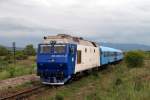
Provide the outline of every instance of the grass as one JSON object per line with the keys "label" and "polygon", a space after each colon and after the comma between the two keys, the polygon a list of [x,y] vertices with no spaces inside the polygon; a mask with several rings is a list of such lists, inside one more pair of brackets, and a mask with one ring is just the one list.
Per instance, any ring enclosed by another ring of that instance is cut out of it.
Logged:
{"label": "grass", "polygon": [[145,52],[145,58],[149,60],[150,60],[150,50],[149,52]]}
{"label": "grass", "polygon": [[[107,69],[97,72],[94,73],[96,74],[91,74],[88,76],[84,77],[78,81],[75,81],[70,84],[66,85],[62,87],[45,92],[35,99],[38,100],[149,100],[150,96],[150,54],[148,51],[146,54],[145,52],[146,57],[145,59],[145,63],[143,66],[136,68],[131,68],[127,67],[124,61],[119,64],[115,65],[109,65]],[[24,60],[17,62],[16,66],[5,64],[7,63],[3,62],[0,71],[0,80],[12,77],[14,77],[22,75],[34,73],[35,64],[35,60],[34,57],[30,57],[28,60]],[[30,85],[30,83],[28,83],[24,85]]]}
{"label": "grass", "polygon": [[15,65],[13,64],[9,64],[4,61],[1,61],[0,64],[0,80],[5,80],[3,79],[11,78],[24,75],[31,74],[35,73],[36,64],[35,63],[35,57],[30,57],[26,60],[21,60],[17,61]]}
{"label": "grass", "polygon": [[128,68],[124,62],[121,63],[116,65],[111,65],[105,70],[97,72],[96,71],[97,75],[90,75],[86,77],[83,77],[81,80],[77,81],[74,82],[61,88],[60,88],[53,90],[53,93],[48,93],[44,94],[44,96],[39,98],[38,100],[149,100],[150,98],[150,61],[146,60],[144,66],[139,68]]}

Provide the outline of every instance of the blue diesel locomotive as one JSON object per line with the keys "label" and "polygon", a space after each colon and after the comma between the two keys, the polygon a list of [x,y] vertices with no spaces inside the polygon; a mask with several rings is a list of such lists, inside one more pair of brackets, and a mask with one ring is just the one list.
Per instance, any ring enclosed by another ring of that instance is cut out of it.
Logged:
{"label": "blue diesel locomotive", "polygon": [[43,84],[58,85],[62,85],[72,78],[72,76],[77,74],[78,73],[88,70],[98,67],[100,67],[103,65],[122,60],[123,58],[123,52],[120,50],[115,49],[107,47],[100,46],[96,43],[91,41],[85,40],[82,38],[77,37],[73,37],[69,35],[61,34],[60,34],[56,36],[52,36],[44,37],[44,39],[43,43],[38,45],[37,62],[37,75],[39,75],[41,80]]}

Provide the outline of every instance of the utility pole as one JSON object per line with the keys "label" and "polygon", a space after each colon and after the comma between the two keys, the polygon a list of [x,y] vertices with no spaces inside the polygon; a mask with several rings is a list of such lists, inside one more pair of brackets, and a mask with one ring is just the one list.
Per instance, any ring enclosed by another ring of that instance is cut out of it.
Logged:
{"label": "utility pole", "polygon": [[13,47],[13,51],[14,61],[14,66],[16,63],[16,43],[14,42],[12,43]]}

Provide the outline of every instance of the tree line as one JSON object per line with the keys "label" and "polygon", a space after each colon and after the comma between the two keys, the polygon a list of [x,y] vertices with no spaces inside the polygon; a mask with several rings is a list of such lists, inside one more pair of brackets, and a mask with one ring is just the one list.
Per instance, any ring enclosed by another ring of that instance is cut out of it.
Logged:
{"label": "tree line", "polygon": [[[16,50],[15,55],[15,59],[18,60],[23,60],[28,58],[28,56],[35,56],[36,55],[36,51],[32,44],[29,44],[28,46],[27,44],[23,50]],[[0,46],[0,61],[5,60],[3,61],[8,61],[9,63],[13,62],[14,56],[13,50],[9,50],[9,49],[3,46]]]}

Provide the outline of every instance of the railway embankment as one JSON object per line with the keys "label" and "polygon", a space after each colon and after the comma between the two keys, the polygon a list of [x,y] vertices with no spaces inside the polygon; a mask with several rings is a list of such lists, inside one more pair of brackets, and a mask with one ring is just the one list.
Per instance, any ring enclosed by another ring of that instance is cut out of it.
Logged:
{"label": "railway embankment", "polygon": [[1,80],[0,83],[0,90],[5,89],[6,89],[18,86],[19,85],[21,85],[28,82],[38,81],[39,79],[39,77],[34,74],[30,74],[32,75],[27,75],[21,76],[14,78],[10,78],[5,80]]}

